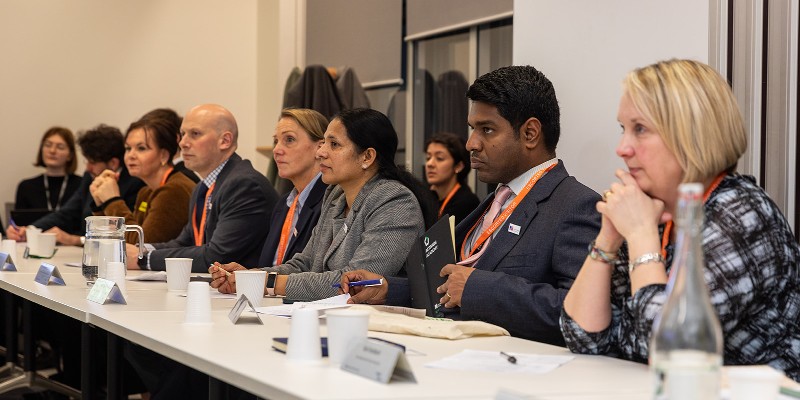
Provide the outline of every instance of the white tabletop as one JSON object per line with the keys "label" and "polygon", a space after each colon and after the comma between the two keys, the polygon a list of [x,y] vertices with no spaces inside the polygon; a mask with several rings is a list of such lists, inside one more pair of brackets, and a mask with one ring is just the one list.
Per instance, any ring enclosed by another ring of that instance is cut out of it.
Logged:
{"label": "white tabletop", "polygon": [[[475,338],[455,341],[373,332],[368,334],[405,345],[409,350],[407,356],[418,382],[381,384],[343,371],[329,364],[327,359],[316,365],[305,365],[288,362],[284,354],[271,350],[272,338],[288,336],[290,320],[262,315],[263,324],[231,324],[227,314],[235,301],[228,299],[212,299],[212,325],[187,325],[183,323],[186,298],[167,291],[165,282],[127,282],[127,305],[113,304],[102,305],[85,300],[88,290],[79,268],[63,266],[65,262],[80,262],[81,248],[62,247],[52,260],[19,260],[19,272],[0,272],[0,288],[74,318],[94,325],[259,396],[270,398],[324,399],[493,399],[499,390],[505,390],[534,399],[649,399],[650,380],[647,366],[607,357],[576,355],[575,360],[543,375],[457,371],[428,368],[425,364],[467,349],[560,355],[570,355],[567,349],[511,337]],[[67,286],[44,286],[32,281],[41,261],[57,265],[65,279]],[[279,299],[265,299],[264,305],[279,304]],[[326,335],[323,319],[321,334]]]}

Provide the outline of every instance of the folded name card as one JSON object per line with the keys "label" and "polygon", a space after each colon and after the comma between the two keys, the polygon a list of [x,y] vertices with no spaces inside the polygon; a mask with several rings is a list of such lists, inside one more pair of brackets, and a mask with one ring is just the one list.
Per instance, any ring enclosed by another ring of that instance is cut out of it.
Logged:
{"label": "folded name card", "polygon": [[57,267],[51,264],[46,263],[42,263],[39,268],[34,280],[38,283],[44,285],[49,285],[51,282],[55,285],[65,285],[65,282],[60,273]]}
{"label": "folded name card", "polygon": [[256,320],[258,324],[263,324],[263,323],[255,309],[255,308],[246,296],[242,295],[238,299],[234,305],[229,313],[229,318],[233,324],[237,324],[244,310],[249,307],[253,312]]}
{"label": "folded name card", "polygon": [[6,253],[0,252],[0,270],[5,271],[17,271],[17,270],[11,256],[10,255]]}
{"label": "folded name card", "polygon": [[348,354],[342,364],[341,369],[381,383],[387,383],[391,380],[416,382],[412,369],[405,356],[404,349],[396,344],[370,338],[366,338],[359,343],[353,351]]}
{"label": "folded name card", "polygon": [[105,304],[109,302],[123,304],[127,304],[123,294],[116,282],[102,278],[98,278],[87,296],[87,300],[100,304]]}

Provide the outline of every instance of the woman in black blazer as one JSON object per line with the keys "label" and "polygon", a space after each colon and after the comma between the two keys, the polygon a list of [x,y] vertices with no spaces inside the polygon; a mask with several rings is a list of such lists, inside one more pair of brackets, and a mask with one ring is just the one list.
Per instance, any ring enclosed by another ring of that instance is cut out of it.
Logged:
{"label": "woman in black blazer", "polygon": [[263,247],[258,266],[265,267],[281,264],[285,260],[291,259],[294,254],[303,250],[320,215],[320,208],[327,185],[320,178],[319,162],[315,158],[315,154],[322,141],[329,121],[319,112],[309,109],[289,108],[283,110],[275,130],[273,156],[277,166],[279,176],[292,182],[294,188],[277,202],[272,214],[269,233]]}
{"label": "woman in black blazer", "polygon": [[438,218],[446,214],[453,215],[457,224],[467,216],[478,206],[480,202],[476,195],[472,193],[466,182],[470,169],[469,154],[462,139],[454,134],[450,133],[438,133],[426,141],[426,161],[425,166],[426,178],[431,190],[439,201]]}

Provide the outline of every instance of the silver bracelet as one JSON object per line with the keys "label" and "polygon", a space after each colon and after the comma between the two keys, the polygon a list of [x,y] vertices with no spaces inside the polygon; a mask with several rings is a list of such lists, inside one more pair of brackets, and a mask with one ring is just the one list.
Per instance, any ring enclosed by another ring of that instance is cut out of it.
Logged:
{"label": "silver bracelet", "polygon": [[633,261],[629,263],[629,269],[628,267],[629,274],[632,274],[633,270],[637,267],[644,264],[655,262],[660,262],[666,266],[666,261],[662,255],[658,252],[654,252],[650,253],[647,253],[637,258]]}

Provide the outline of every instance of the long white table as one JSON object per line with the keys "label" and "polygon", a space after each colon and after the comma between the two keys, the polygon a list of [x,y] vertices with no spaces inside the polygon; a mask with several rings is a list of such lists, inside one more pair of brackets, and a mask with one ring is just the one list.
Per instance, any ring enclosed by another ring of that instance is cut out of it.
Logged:
{"label": "long white table", "polygon": [[[296,364],[286,360],[285,355],[271,350],[272,338],[289,335],[289,320],[270,316],[262,316],[265,325],[245,324],[233,325],[226,316],[235,301],[228,299],[212,299],[212,325],[183,325],[186,298],[167,290],[164,282],[127,282],[127,305],[113,304],[99,305],[85,299],[88,289],[78,268],[64,266],[64,262],[80,260],[80,248],[62,247],[52,260],[23,260],[19,272],[0,272],[0,288],[26,300],[39,304],[145,347],[225,382],[264,398],[291,399],[493,399],[500,389],[520,394],[532,399],[649,399],[650,378],[645,365],[606,357],[577,355],[574,360],[549,373],[540,375],[457,371],[427,368],[424,364],[469,349],[557,355],[570,354],[567,349],[511,337],[487,337],[453,341],[374,332],[369,335],[403,344],[410,350],[407,356],[418,382],[381,384],[343,371],[323,361],[317,365]],[[42,261],[57,265],[64,276],[67,286],[43,286],[33,282],[33,275]],[[279,303],[278,299],[265,299],[265,305]],[[325,335],[324,322],[320,334]]]}

